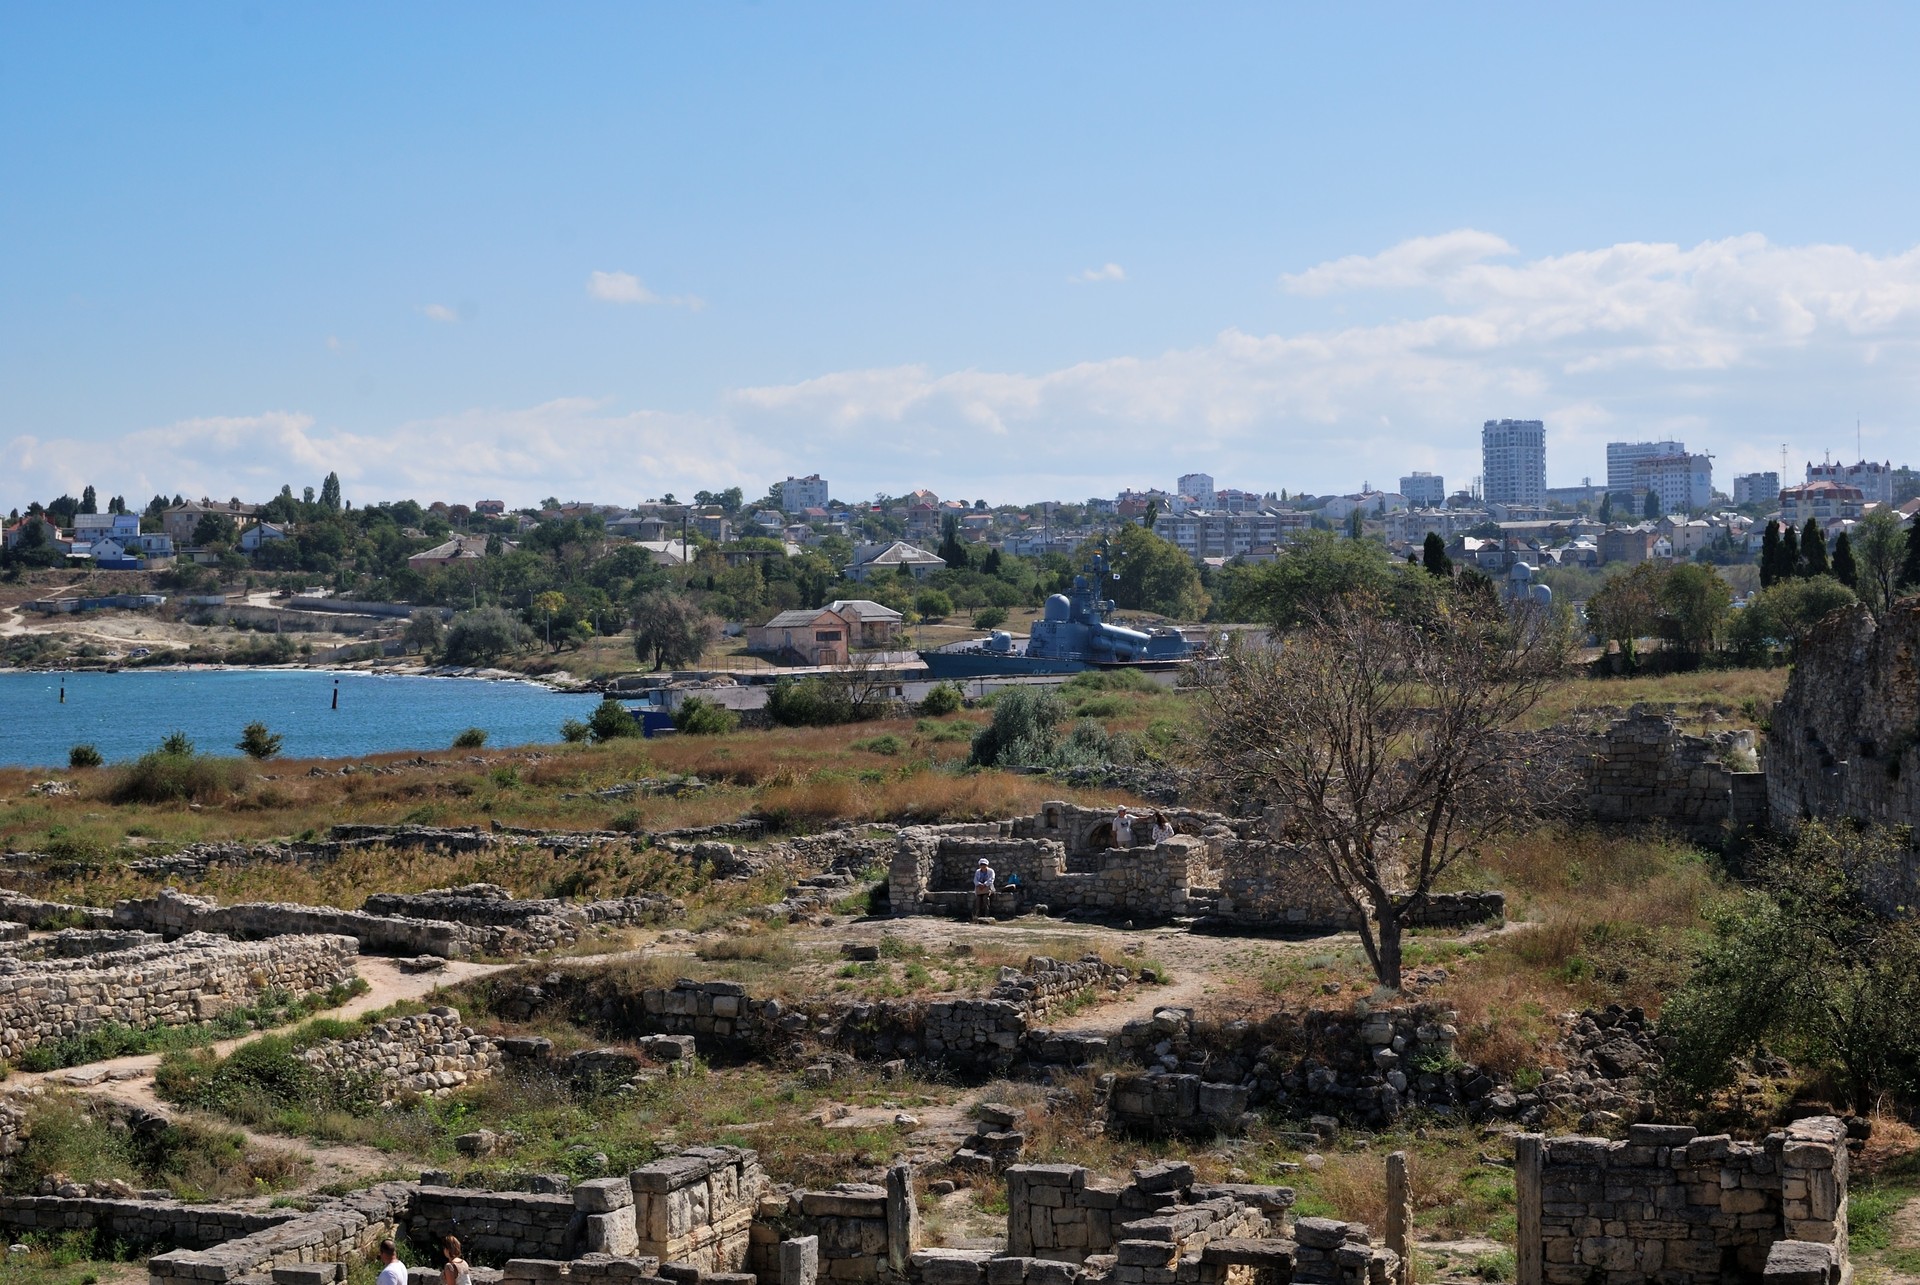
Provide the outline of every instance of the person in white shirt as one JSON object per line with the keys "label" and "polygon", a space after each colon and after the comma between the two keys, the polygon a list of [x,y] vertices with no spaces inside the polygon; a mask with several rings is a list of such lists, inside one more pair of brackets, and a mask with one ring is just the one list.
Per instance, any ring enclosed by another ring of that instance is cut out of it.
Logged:
{"label": "person in white shirt", "polygon": [[1127,806],[1121,805],[1117,809],[1112,822],[1113,838],[1113,846],[1117,848],[1127,848],[1132,846],[1134,840],[1133,819]]}
{"label": "person in white shirt", "polygon": [[1155,811],[1152,816],[1151,835],[1151,843],[1156,846],[1165,842],[1175,836],[1175,828],[1162,811]]}
{"label": "person in white shirt", "polygon": [[981,857],[978,862],[973,878],[973,920],[990,917],[996,875],[987,858]]}
{"label": "person in white shirt", "polygon": [[378,1246],[378,1255],[382,1266],[378,1276],[377,1285],[407,1285],[408,1279],[407,1268],[398,1260],[395,1242],[391,1239],[383,1239]]}

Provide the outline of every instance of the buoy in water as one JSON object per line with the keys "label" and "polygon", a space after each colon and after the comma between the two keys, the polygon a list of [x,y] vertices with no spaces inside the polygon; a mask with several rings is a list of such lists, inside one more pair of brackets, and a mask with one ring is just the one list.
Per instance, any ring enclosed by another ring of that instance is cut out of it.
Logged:
{"label": "buoy in water", "polygon": [[337,711],[339,703],[339,679],[335,678],[333,687],[331,708]]}

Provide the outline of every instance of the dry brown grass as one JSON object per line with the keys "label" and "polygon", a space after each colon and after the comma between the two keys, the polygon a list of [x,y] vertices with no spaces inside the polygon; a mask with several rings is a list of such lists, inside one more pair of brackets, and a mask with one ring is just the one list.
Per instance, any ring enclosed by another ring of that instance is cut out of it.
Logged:
{"label": "dry brown grass", "polygon": [[1748,713],[1749,701],[1756,711],[1763,712],[1784,693],[1789,670],[1784,667],[1772,669],[1704,669],[1688,673],[1603,679],[1571,678],[1551,688],[1526,718],[1527,727],[1542,728],[1577,719],[1599,710],[1626,709],[1639,702],[1672,707],[1680,720],[1699,727],[1708,713],[1714,715],[1720,728],[1756,725]]}

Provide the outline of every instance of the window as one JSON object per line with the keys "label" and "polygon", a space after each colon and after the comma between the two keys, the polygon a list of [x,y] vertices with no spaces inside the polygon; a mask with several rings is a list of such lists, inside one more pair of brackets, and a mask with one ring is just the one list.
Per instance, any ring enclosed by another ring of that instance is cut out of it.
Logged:
{"label": "window", "polygon": [[815,634],[815,642],[836,642],[841,640],[842,632],[838,630],[817,630]]}

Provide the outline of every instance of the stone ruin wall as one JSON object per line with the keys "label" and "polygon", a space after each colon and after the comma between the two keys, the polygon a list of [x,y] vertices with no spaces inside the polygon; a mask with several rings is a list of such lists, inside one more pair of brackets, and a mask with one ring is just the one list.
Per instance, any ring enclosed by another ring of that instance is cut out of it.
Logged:
{"label": "stone ruin wall", "polygon": [[1687,1126],[1634,1125],[1625,1140],[1520,1135],[1516,1148],[1519,1285],[1584,1285],[1601,1278],[1613,1285],[1702,1285],[1777,1277],[1784,1262],[1822,1262],[1824,1275],[1839,1275],[1848,1261],[1848,1154],[1844,1124],[1832,1116],[1798,1121],[1758,1142],[1738,1142],[1724,1135],[1703,1138]]}
{"label": "stone ruin wall", "polygon": [[424,1014],[389,1019],[369,1027],[363,1036],[346,1040],[326,1040],[303,1051],[300,1059],[323,1075],[336,1080],[367,1082],[374,1098],[383,1103],[410,1096],[441,1097],[496,1074],[506,1059],[500,1043],[463,1026],[457,1009],[437,1007]]}
{"label": "stone ruin wall", "polygon": [[281,989],[297,997],[323,992],[352,978],[357,946],[352,938],[326,935],[283,936],[260,942],[240,942],[196,932],[171,943],[69,959],[0,960],[0,1057],[11,1059],[34,1047],[116,1023],[138,1028],[202,1023],[255,1001],[264,989]]}
{"label": "stone ruin wall", "polygon": [[[1920,599],[1908,598],[1877,622],[1863,605],[1828,615],[1802,643],[1785,693],[1773,709],[1768,754],[1768,802],[1774,827],[1789,832],[1805,821],[1847,819],[1890,828],[1907,827],[1920,854]],[[1871,887],[1876,900],[1889,907],[1920,901],[1920,855],[1897,868],[1882,872]]]}
{"label": "stone ruin wall", "polygon": [[1702,737],[1680,732],[1666,715],[1639,706],[1627,717],[1613,722],[1586,760],[1585,803],[1589,818],[1600,823],[1660,823],[1697,839],[1717,840],[1764,827],[1767,822],[1765,773],[1735,769],[1731,764],[1758,760],[1753,732],[1744,730]]}

